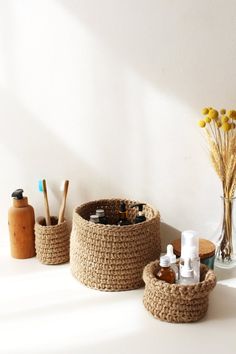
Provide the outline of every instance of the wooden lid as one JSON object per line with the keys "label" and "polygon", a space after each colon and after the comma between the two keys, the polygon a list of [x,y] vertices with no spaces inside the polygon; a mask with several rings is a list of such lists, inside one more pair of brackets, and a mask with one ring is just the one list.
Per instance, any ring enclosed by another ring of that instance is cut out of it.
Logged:
{"label": "wooden lid", "polygon": [[[211,241],[204,239],[199,238],[199,255],[200,259],[205,259],[211,257],[215,254],[215,246]],[[173,247],[174,252],[178,258],[179,257],[181,256],[181,239],[177,239],[175,240],[174,240],[170,243],[174,246]]]}

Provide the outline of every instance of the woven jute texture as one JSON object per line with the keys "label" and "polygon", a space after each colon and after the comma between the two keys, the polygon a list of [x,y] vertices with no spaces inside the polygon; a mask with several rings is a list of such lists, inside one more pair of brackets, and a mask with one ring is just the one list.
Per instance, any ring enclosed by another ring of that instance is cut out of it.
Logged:
{"label": "woven jute texture", "polygon": [[143,278],[145,283],[145,287],[143,301],[145,308],[155,317],[161,320],[169,322],[178,323],[193,322],[199,320],[206,314],[208,307],[208,302],[209,292],[216,286],[216,277],[213,270],[209,270],[206,266],[201,264],[200,273],[201,278],[199,283],[191,285],[187,285],[169,284],[163,281],[158,280],[155,275],[159,268],[159,261],[155,261],[146,266],[143,273]]}
{"label": "woven jute texture", "polygon": [[[94,213],[97,208],[103,208],[108,219],[113,224],[117,219],[117,214],[121,200],[119,199],[108,199],[90,202],[82,205],[74,210],[73,219],[70,248],[70,259],[72,274],[84,284],[89,287],[96,289],[107,291],[120,291],[138,288],[144,285],[142,278],[142,273],[145,265],[160,256],[160,217],[158,212],[146,204],[144,210],[147,220],[141,223],[125,226],[107,225],[95,224],[89,221],[89,216]],[[125,200],[128,211],[128,218],[133,221],[136,213],[134,208],[129,208],[136,202]]]}
{"label": "woven jute texture", "polygon": [[69,261],[69,253],[70,231],[67,220],[60,224],[56,224],[58,220],[54,217],[51,218],[52,224],[51,226],[45,226],[45,218],[38,218],[35,225],[35,236],[36,256],[41,263],[46,264],[59,264],[64,263]]}

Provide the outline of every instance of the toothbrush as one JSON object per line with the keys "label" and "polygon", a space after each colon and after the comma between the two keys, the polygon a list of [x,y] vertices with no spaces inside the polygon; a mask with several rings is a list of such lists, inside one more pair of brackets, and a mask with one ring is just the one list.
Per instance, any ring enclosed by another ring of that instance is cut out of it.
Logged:
{"label": "toothbrush", "polygon": [[46,226],[50,226],[51,225],[51,221],[49,207],[48,201],[47,192],[46,180],[44,179],[42,180],[40,180],[38,185],[39,187],[39,191],[42,192],[43,192],[44,198],[45,212]]}
{"label": "toothbrush", "polygon": [[64,180],[63,192],[63,196],[59,212],[58,223],[59,224],[63,222],[64,220],[64,216],[66,204],[67,192],[68,192],[69,182],[67,179],[65,182]]}

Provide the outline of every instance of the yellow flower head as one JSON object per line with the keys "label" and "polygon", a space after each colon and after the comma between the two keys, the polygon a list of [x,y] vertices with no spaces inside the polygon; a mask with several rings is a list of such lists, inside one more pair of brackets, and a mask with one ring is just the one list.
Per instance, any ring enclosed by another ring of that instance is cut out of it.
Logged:
{"label": "yellow flower head", "polygon": [[202,114],[205,115],[207,115],[209,113],[209,109],[207,108],[203,108],[202,110]]}
{"label": "yellow flower head", "polygon": [[205,119],[206,124],[207,123],[210,123],[211,122],[211,118],[207,116]]}
{"label": "yellow flower head", "polygon": [[219,121],[216,122],[216,123],[219,128],[222,126],[222,123]]}
{"label": "yellow flower head", "polygon": [[226,132],[228,132],[231,128],[231,124],[227,122],[226,122],[222,124],[222,129]]}
{"label": "yellow flower head", "polygon": [[226,110],[225,109],[221,109],[220,112],[220,114],[225,115],[226,114]]}
{"label": "yellow flower head", "polygon": [[207,123],[203,120],[199,120],[198,125],[202,128],[204,128],[206,124]]}
{"label": "yellow flower head", "polygon": [[234,110],[230,110],[227,112],[229,117],[231,118],[236,119],[236,111]]}
{"label": "yellow flower head", "polygon": [[229,121],[229,118],[226,116],[222,116],[221,119],[222,123],[225,123]]}
{"label": "yellow flower head", "polygon": [[235,129],[236,125],[235,123],[231,123],[231,129]]}
{"label": "yellow flower head", "polygon": [[217,111],[214,109],[210,109],[209,114],[208,114],[211,119],[213,119],[213,120],[218,118],[218,111]]}

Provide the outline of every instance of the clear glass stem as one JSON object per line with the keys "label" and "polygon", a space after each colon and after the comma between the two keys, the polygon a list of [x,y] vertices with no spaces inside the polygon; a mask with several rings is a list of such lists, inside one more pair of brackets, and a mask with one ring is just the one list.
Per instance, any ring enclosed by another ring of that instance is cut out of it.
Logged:
{"label": "clear glass stem", "polygon": [[216,256],[216,266],[226,268],[236,266],[236,262],[234,242],[235,238],[234,215],[234,202],[235,198],[228,198],[222,197],[223,207],[223,218],[222,223],[221,232],[218,244]]}

